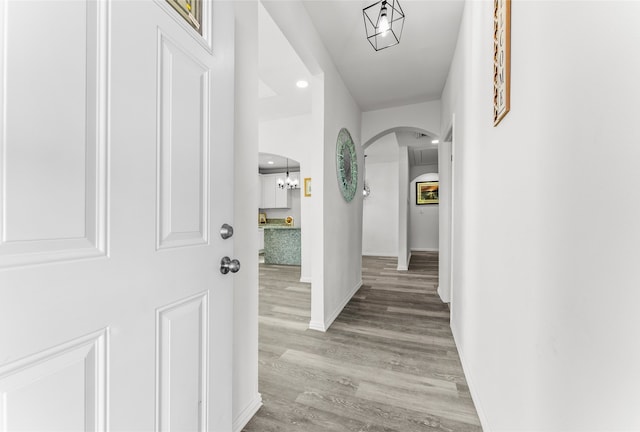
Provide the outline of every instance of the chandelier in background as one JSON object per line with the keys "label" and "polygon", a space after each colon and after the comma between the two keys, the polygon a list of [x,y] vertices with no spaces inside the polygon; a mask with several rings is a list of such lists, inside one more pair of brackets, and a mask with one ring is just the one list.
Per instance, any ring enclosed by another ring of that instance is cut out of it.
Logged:
{"label": "chandelier in background", "polygon": [[298,179],[291,179],[289,172],[288,163],[288,157],[287,159],[286,166],[287,164],[286,173],[286,179],[284,179],[278,178],[277,183],[278,183],[278,187],[282,189],[296,189],[299,187],[299,183]]}

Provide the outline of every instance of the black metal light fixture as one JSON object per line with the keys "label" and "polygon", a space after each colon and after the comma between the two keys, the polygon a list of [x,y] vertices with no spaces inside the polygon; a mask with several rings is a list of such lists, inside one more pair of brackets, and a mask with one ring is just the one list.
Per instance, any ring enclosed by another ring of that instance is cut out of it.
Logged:
{"label": "black metal light fixture", "polygon": [[402,33],[405,16],[398,0],[381,0],[363,9],[363,14],[367,39],[375,50],[377,51],[399,44]]}
{"label": "black metal light fixture", "polygon": [[291,189],[296,189],[299,187],[299,183],[298,179],[292,180],[289,174],[288,161],[288,157],[286,162],[287,166],[286,173],[286,178],[285,180],[279,179],[277,180],[278,186],[279,188],[284,189],[284,188]]}

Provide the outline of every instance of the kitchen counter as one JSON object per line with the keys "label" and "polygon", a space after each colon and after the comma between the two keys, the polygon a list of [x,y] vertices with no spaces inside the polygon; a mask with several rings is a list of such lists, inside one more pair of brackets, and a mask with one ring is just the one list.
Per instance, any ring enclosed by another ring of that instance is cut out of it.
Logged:
{"label": "kitchen counter", "polygon": [[261,225],[260,228],[267,229],[277,229],[296,230],[300,230],[300,228],[298,227],[289,226],[277,225],[272,225],[264,224],[266,225]]}
{"label": "kitchen counter", "polygon": [[264,230],[264,254],[265,264],[301,265],[301,231],[299,227],[295,227],[278,225],[271,225],[267,224],[261,226]]}

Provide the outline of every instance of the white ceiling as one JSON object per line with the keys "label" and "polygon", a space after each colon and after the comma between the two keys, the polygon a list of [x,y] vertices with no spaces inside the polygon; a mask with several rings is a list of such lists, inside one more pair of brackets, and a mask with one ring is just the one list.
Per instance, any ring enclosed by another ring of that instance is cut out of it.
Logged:
{"label": "white ceiling", "polygon": [[[259,172],[266,171],[274,171],[284,172],[287,167],[287,162],[290,171],[295,172],[300,171],[300,165],[298,161],[291,159],[287,159],[281,156],[265,153],[259,153]],[[271,164],[268,162],[274,162]]]}
{"label": "white ceiling", "polygon": [[[361,10],[376,0],[302,0],[305,8],[351,93],[363,111],[440,99],[454,51],[463,8],[463,0],[399,0],[406,16],[404,28],[400,44],[377,52],[373,50],[366,38]],[[301,78],[311,82],[311,74],[265,8],[259,3],[259,108],[260,122],[311,113],[311,86],[305,89],[296,88],[295,82]],[[429,138],[418,138],[412,131],[395,135],[387,135],[366,149],[367,164],[398,159],[397,140],[409,146],[409,165],[427,165],[437,163],[437,145],[432,145]],[[260,169],[284,169],[286,159],[260,154]],[[277,164],[267,165],[267,157],[271,157]]]}
{"label": "white ceiling", "polygon": [[259,4],[258,18],[259,54],[258,62],[259,74],[259,121],[266,121],[295,116],[311,112],[311,86],[304,89],[296,88],[296,82],[303,79],[310,82],[310,74],[284,35],[260,2]]}
{"label": "white ceiling", "polygon": [[406,18],[400,43],[395,46],[376,52],[366,39],[362,9],[376,0],[305,0],[304,5],[348,88],[363,111],[367,111],[425,101],[440,99],[455,47],[463,8],[463,0],[400,0]]}
{"label": "white ceiling", "polygon": [[409,166],[426,165],[431,165],[438,164],[438,144],[431,143],[433,138],[426,135],[417,133],[412,131],[400,131],[396,133],[397,140],[400,144],[408,147]]}
{"label": "white ceiling", "polygon": [[438,165],[438,148],[420,148],[414,147],[409,149],[408,153],[409,159],[409,166],[430,165]]}

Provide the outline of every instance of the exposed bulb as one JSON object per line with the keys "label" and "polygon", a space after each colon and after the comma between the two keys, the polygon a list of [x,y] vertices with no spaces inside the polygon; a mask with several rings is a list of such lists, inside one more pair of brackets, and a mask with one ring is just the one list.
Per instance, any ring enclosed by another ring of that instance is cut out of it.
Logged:
{"label": "exposed bulb", "polygon": [[382,33],[381,36],[384,37],[389,33],[390,27],[389,21],[387,15],[387,9],[384,5],[381,9],[380,19],[379,20],[378,31]]}

